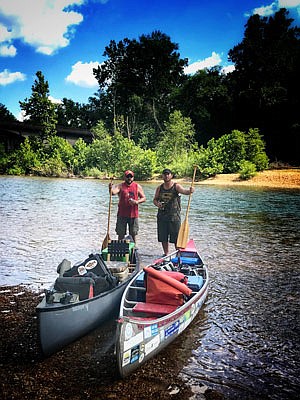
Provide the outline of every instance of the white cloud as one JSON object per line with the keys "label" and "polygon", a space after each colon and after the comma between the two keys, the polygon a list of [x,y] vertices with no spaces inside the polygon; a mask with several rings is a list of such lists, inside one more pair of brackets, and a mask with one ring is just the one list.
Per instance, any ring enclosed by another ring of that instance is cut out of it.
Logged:
{"label": "white cloud", "polygon": [[14,45],[6,44],[2,44],[4,45],[0,45],[0,56],[14,57],[16,55],[17,51],[16,47]]}
{"label": "white cloud", "polygon": [[300,0],[278,0],[279,6],[283,8],[292,8],[300,6]]}
{"label": "white cloud", "polygon": [[48,96],[48,99],[54,104],[61,104],[63,103],[61,99],[55,99],[54,97],[50,96]]}
{"label": "white cloud", "polygon": [[221,63],[221,59],[220,55],[215,52],[212,52],[212,55],[203,60],[195,62],[187,66],[184,70],[185,74],[193,74],[197,72],[199,70],[201,70],[205,68],[210,68],[214,66],[218,65]]}
{"label": "white cloud", "polygon": [[233,72],[235,70],[235,66],[233,65],[229,65],[224,67],[223,66],[222,71],[225,75],[226,74]]}
{"label": "white cloud", "polygon": [[81,6],[86,0],[1,0],[0,5],[0,14],[3,18],[0,28],[1,43],[11,44],[18,39],[35,48],[37,52],[49,55],[53,54],[59,49],[68,46],[75,32],[74,26],[80,24],[83,20],[83,15],[70,9],[74,5]]}
{"label": "white cloud", "polygon": [[276,0],[274,1],[268,5],[263,5],[252,10],[251,13],[245,13],[245,16],[249,17],[250,15],[257,14],[261,16],[265,16],[267,17],[272,15],[276,12],[281,8],[291,9],[296,8],[299,15],[300,15],[300,0]]}
{"label": "white cloud", "polygon": [[77,63],[72,66],[72,70],[71,74],[67,76],[65,80],[70,83],[72,83],[78,86],[89,88],[96,87],[98,86],[98,83],[96,79],[93,74],[93,68],[97,68],[100,64],[97,62],[81,63],[83,62],[79,61]]}
{"label": "white cloud", "polygon": [[275,1],[274,3],[271,3],[270,5],[258,7],[254,9],[253,10],[253,14],[257,14],[261,16],[269,16],[274,14],[278,9],[278,5]]}
{"label": "white cloud", "polygon": [[10,72],[9,70],[5,69],[4,71],[0,72],[0,85],[5,86],[12,83],[16,81],[23,81],[26,79],[26,75],[20,72]]}

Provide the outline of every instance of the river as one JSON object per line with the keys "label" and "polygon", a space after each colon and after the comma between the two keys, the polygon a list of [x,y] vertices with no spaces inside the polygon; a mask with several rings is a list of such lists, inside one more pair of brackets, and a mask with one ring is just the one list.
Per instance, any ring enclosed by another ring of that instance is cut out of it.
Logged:
{"label": "river", "polygon": [[[210,288],[208,300],[199,317],[178,342],[179,358],[187,353],[180,376],[197,394],[200,384],[219,391],[229,399],[298,399],[300,387],[299,367],[300,297],[299,267],[300,249],[300,191],[239,187],[197,186],[191,202],[189,217],[190,235],[195,241],[210,272]],[[72,263],[84,259],[92,252],[98,251],[107,232],[108,196],[108,182],[85,179],[53,179],[1,176],[0,184],[0,285],[23,284],[40,289],[49,285],[56,277],[56,267],[63,258],[69,259]],[[138,242],[143,264],[162,254],[162,249],[156,238],[156,210],[151,201],[157,184],[142,183],[148,201],[140,206],[140,231]],[[110,224],[110,235],[113,239],[118,198],[113,197],[112,212]],[[182,196],[183,218],[189,196]]]}

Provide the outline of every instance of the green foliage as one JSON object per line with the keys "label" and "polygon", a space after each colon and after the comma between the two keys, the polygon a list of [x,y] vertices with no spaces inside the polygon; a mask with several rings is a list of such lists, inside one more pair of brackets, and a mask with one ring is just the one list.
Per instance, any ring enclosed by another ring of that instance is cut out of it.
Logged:
{"label": "green foliage", "polygon": [[80,175],[84,170],[86,166],[87,145],[83,140],[82,138],[79,138],[75,143],[73,147],[74,151],[73,158],[73,168],[74,174]]}
{"label": "green foliage", "polygon": [[157,144],[156,149],[158,160],[158,168],[161,169],[167,165],[175,171],[180,176],[190,168],[187,167],[191,164],[190,155],[195,149],[197,147],[194,143],[194,139],[195,133],[193,125],[190,118],[184,117],[180,111],[175,111],[169,116],[169,120],[165,124],[165,131],[163,132],[161,140]]}
{"label": "green foliage", "polygon": [[57,154],[57,156],[47,159],[43,164],[43,165],[38,168],[35,169],[35,173],[38,175],[50,177],[64,177],[68,176],[68,171],[66,166],[59,156]]}
{"label": "green foliage", "polygon": [[[155,31],[148,35],[140,35],[139,40],[126,38],[117,44],[113,39],[105,49],[104,55],[108,59],[93,71],[101,89],[106,90],[105,105],[110,112],[110,116],[113,120],[113,130],[122,133],[124,128],[128,138],[134,138],[138,143],[141,124],[154,129],[157,136],[162,129],[161,124],[167,117],[169,106],[169,98],[172,91],[183,80],[184,70],[187,60],[180,58],[177,44],[171,42],[170,37],[159,31]],[[119,116],[123,119],[125,125],[121,126]]]}
{"label": "green foliage", "polygon": [[249,161],[244,160],[240,163],[239,177],[243,180],[247,180],[255,176],[257,172],[256,167],[253,163]]}
{"label": "green foliage", "polygon": [[185,115],[190,117],[195,126],[197,135],[196,137],[199,144],[206,144],[211,137],[216,135],[221,131],[227,130],[233,118],[232,111],[232,99],[229,88],[227,76],[221,72],[221,67],[212,67],[214,68],[199,70],[193,75],[189,75],[181,87],[173,91],[172,101],[174,102],[174,107],[179,110]]}
{"label": "green foliage", "polygon": [[123,177],[123,172],[128,169],[133,169],[133,165],[139,158],[139,152],[143,150],[135,145],[133,141],[127,138],[124,138],[120,133],[116,132],[113,138],[113,146],[112,159],[113,161],[110,166],[112,174],[118,177]]}
{"label": "green foliage", "polygon": [[14,170],[20,172],[17,174],[29,174],[34,173],[35,170],[41,166],[41,162],[39,158],[38,154],[32,147],[30,139],[26,138],[18,150],[16,150],[9,155],[8,173],[12,174]]}
{"label": "green foliage", "polygon": [[7,154],[6,155],[4,144],[0,143],[0,173],[4,173],[8,170],[7,169],[9,158]]}
{"label": "green foliage", "polygon": [[98,121],[97,125],[92,129],[95,139],[92,144],[87,147],[85,151],[86,164],[87,168],[91,168],[95,167],[109,175],[111,171],[111,167],[113,151],[113,142],[111,137],[105,128],[103,121]]}
{"label": "green foliage", "polygon": [[139,180],[147,180],[152,178],[155,169],[157,164],[157,160],[156,153],[152,150],[150,149],[146,150],[139,148],[137,148],[136,155],[136,159],[132,167],[135,173],[135,178]]}
{"label": "green foliage", "polygon": [[64,139],[57,136],[54,136],[49,138],[48,144],[46,147],[46,158],[49,159],[49,158],[54,160],[57,159],[59,164],[62,162],[68,169],[72,171],[73,170],[74,150],[70,143]]}
{"label": "green foliage", "polygon": [[49,85],[41,71],[38,71],[36,74],[37,78],[32,86],[32,93],[30,98],[20,102],[20,107],[25,113],[26,119],[30,122],[34,124],[39,126],[40,132],[40,138],[42,142],[46,142],[52,136],[56,134],[56,129],[57,119],[56,114],[55,107],[49,99]]}
{"label": "green foliage", "polygon": [[269,160],[265,152],[265,144],[257,128],[250,128],[248,132],[245,133],[246,143],[246,159],[255,165],[257,171],[261,171],[267,169],[269,165]]}
{"label": "green foliage", "polygon": [[0,103],[0,121],[2,122],[6,121],[10,121],[12,122],[17,121],[17,120],[14,115],[10,112],[4,104]]}
{"label": "green foliage", "polygon": [[210,140],[206,149],[202,149],[198,163],[200,166],[202,174],[206,177],[221,173],[234,173],[238,172],[245,161],[250,163],[259,171],[268,168],[268,158],[264,150],[265,146],[262,137],[259,133],[258,129],[249,129],[248,133],[241,132],[237,130],[232,131],[230,134],[221,136],[218,140],[212,139]]}
{"label": "green foliage", "polygon": [[97,179],[102,179],[104,176],[103,172],[101,172],[97,167],[93,167],[91,168],[86,168],[83,172],[83,176],[96,178]]}
{"label": "green foliage", "polygon": [[25,169],[19,166],[11,166],[13,167],[8,167],[7,172],[8,175],[15,175],[19,176],[21,175],[25,175]]}
{"label": "green foliage", "polygon": [[288,18],[288,11],[283,8],[270,17],[261,17],[257,14],[250,17],[245,26],[245,31],[243,40],[229,51],[229,59],[235,63],[235,70],[231,75],[230,83],[235,113],[235,126],[249,127],[254,126],[263,130],[269,154],[274,158],[281,159],[299,160],[299,135],[295,135],[292,127],[299,122],[300,100],[299,96],[300,78],[299,70],[300,64],[300,29],[293,23],[293,19]]}
{"label": "green foliage", "polygon": [[223,173],[234,173],[238,171],[240,166],[240,162],[246,158],[246,141],[244,133],[237,130],[233,130],[230,134],[221,136],[216,142],[218,153],[217,161],[220,161],[223,166]]}
{"label": "green foliage", "polygon": [[207,178],[223,172],[223,165],[220,159],[219,149],[216,145],[215,139],[211,139],[208,144],[208,148],[201,146],[199,151],[196,164],[199,166],[200,174],[203,178]]}

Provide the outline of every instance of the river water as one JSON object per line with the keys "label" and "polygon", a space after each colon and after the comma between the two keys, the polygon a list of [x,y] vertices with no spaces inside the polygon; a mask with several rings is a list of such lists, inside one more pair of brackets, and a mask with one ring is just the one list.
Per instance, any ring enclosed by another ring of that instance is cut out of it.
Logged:
{"label": "river water", "polygon": [[[181,376],[195,392],[196,399],[203,386],[219,391],[228,399],[299,399],[300,381],[299,370],[300,294],[299,269],[300,247],[300,190],[286,190],[239,187],[220,187],[202,185],[197,187],[192,199],[189,217],[190,235],[194,240],[210,272],[210,290],[208,299],[199,317],[177,343],[178,353],[173,357],[184,358]],[[74,263],[84,259],[92,252],[98,251],[107,232],[109,195],[107,182],[97,180],[8,177],[2,176],[0,180],[0,285],[24,284],[39,289],[46,287],[56,278],[56,267],[64,257]],[[163,253],[156,239],[156,210],[151,201],[157,184],[143,183],[147,202],[140,206],[140,232],[137,242],[144,265]],[[112,238],[116,237],[114,232],[117,206],[117,198],[113,197],[109,234]],[[183,218],[189,196],[182,196]]]}

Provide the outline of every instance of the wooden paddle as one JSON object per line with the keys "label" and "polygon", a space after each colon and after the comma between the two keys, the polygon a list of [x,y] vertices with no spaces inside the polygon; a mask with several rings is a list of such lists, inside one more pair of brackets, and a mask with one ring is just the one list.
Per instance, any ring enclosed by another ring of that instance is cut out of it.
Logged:
{"label": "wooden paddle", "polygon": [[[109,204],[108,215],[108,220],[107,233],[103,241],[102,246],[102,250],[108,247],[108,243],[110,240],[109,229],[110,231],[110,216],[111,212],[112,196],[112,190],[110,190]],[[114,178],[110,178],[110,183],[112,183],[113,179]]]}
{"label": "wooden paddle", "polygon": [[[178,235],[176,246],[178,248],[184,249],[186,246],[188,241],[189,235],[189,230],[188,217],[192,193],[189,194],[188,204],[184,221],[181,225]],[[197,168],[197,166],[194,166],[194,170],[192,182],[191,187],[193,187]]]}

